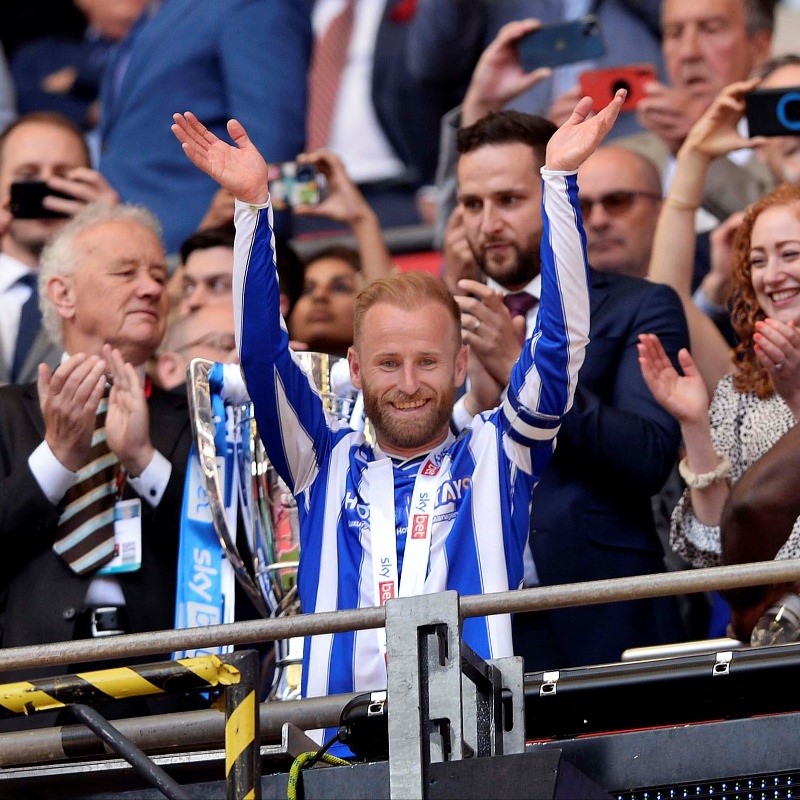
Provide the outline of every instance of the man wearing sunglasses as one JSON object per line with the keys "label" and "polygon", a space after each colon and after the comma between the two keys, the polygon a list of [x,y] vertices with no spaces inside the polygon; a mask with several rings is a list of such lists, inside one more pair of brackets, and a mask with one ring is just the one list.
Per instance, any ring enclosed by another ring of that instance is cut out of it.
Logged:
{"label": "man wearing sunglasses", "polygon": [[599,148],[582,166],[579,173],[580,196],[579,200],[587,236],[587,249],[590,263],[595,270],[646,278],[657,219],[661,204],[661,183],[659,174],[652,162],[629,150],[614,146]]}
{"label": "man wearing sunglasses", "polygon": [[[613,164],[608,182],[599,180],[608,165],[601,158],[590,173],[578,172],[579,198],[589,214],[586,221],[591,265],[594,251],[603,269],[591,269],[590,340],[572,408],[560,429],[556,450],[535,490],[529,542],[532,555],[526,574],[527,585],[549,585],[663,572],[663,549],[655,528],[650,499],[663,485],[675,461],[680,435],[674,420],[659,407],[642,380],[636,345],[640,333],[658,331],[674,361],[680,348],[688,346],[688,334],[681,304],[673,290],[624,273],[646,264],[645,217],[658,215],[657,186]],[[512,321],[507,294],[538,291],[539,247],[544,232],[537,211],[542,199],[538,169],[543,159],[525,136],[530,117],[504,110],[458,131],[458,193],[467,241],[488,282],[461,280],[462,335],[470,348],[471,397],[491,396],[490,385],[507,386],[508,368],[520,350],[516,334],[535,325],[536,305],[527,311],[525,323]],[[515,653],[524,656],[527,671],[616,662],[626,648],[678,641],[685,636],[676,601],[670,597],[518,615],[514,621]],[[476,411],[466,397],[454,409],[454,425]],[[609,149],[603,157],[610,162],[616,157]]]}

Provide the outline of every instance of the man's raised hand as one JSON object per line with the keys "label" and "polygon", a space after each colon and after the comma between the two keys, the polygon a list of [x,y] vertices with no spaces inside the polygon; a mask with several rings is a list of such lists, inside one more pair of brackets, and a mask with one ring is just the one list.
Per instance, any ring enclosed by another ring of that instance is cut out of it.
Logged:
{"label": "man's raised hand", "polygon": [[620,111],[627,94],[624,89],[620,89],[604,108],[591,117],[592,101],[590,97],[584,97],[579,101],[568,120],[555,132],[548,143],[546,151],[545,167],[550,170],[563,171],[574,171],[596,150],[612,127]]}
{"label": "man's raised hand", "polygon": [[235,145],[227,144],[210,131],[190,112],[173,115],[174,123],[171,128],[187,156],[194,164],[239,200],[258,205],[265,203],[269,196],[267,163],[251,141],[242,125],[233,119],[228,122],[227,129]]}

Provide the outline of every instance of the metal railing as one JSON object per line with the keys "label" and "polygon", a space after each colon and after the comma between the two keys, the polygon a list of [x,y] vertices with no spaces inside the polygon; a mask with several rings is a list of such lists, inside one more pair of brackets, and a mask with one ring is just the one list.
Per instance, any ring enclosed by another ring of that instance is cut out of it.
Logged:
{"label": "metal railing", "polygon": [[[136,657],[223,645],[244,645],[302,636],[379,628],[385,626],[385,608],[380,607],[339,611],[235,623],[198,628],[131,634],[92,640],[84,640],[0,649],[0,681],[4,670],[88,662],[125,656]],[[615,602],[713,590],[723,590],[756,585],[800,581],[800,559],[709,568],[542,587],[461,598],[461,615],[465,618]]]}
{"label": "metal railing", "polygon": [[[383,627],[386,622],[386,608],[369,608],[246,622],[183,630],[170,630],[0,650],[0,682],[4,670],[82,663],[125,656],[136,657],[228,644],[243,645],[291,637]],[[800,581],[800,560],[785,560],[667,573],[544,587],[460,598],[459,613],[462,618],[579,606],[767,584]],[[194,711],[153,718],[115,721],[115,727],[145,751],[174,746],[175,732],[179,729],[181,746],[190,750],[220,743],[224,737],[224,719],[216,711]],[[260,742],[276,739],[286,722],[305,730],[335,726],[346,703],[357,695],[351,694],[259,705]],[[0,735],[0,768],[53,760],[63,751],[61,728]],[[87,752],[105,753],[91,732],[76,726],[69,738],[73,745],[81,739]]]}

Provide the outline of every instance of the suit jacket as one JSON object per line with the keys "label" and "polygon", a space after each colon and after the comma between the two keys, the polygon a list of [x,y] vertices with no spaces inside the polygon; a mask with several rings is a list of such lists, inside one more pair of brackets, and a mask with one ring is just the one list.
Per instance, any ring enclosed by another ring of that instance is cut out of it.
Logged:
{"label": "suit jacket", "polygon": [[[456,0],[419,0],[410,31],[407,51],[408,67],[414,77],[421,81],[441,83],[454,82],[465,89],[481,53],[495,37],[501,27],[510,21],[534,17],[547,25],[564,19],[564,0],[474,0],[467,2]],[[640,62],[653,63],[662,79],[664,74],[660,43],[660,0],[594,0],[590,7],[597,15],[606,50],[605,55],[598,60],[598,67],[608,67]],[[535,114],[545,115],[555,98],[552,79],[547,79],[512,102],[509,107]],[[612,132],[612,136],[626,135],[641,130],[633,113],[621,114]]]}
{"label": "suit jacket", "polygon": [[[774,180],[766,167],[754,157],[742,166],[736,164],[726,157],[716,158],[710,165],[704,187],[701,206],[722,221],[733,213],[743,209],[774,187]],[[664,176],[671,154],[663,141],[654,134],[648,132],[616,140],[615,144],[632,150],[650,159]]]}
{"label": "suit jacket", "polygon": [[[232,116],[239,120],[266,159],[276,162],[294,159],[305,147],[306,78],[312,38],[308,7],[296,0],[169,0],[148,20],[138,22],[110,61],[101,89],[101,152],[99,169],[125,200],[145,205],[161,219],[167,251],[176,253],[182,241],[195,230],[218,186],[189,162],[170,129],[172,113],[191,110],[216,134],[227,140],[226,123]],[[120,60],[130,57],[117,90],[115,86]]]}
{"label": "suit jacket", "polygon": [[[77,576],[52,549],[61,509],[46,499],[28,466],[28,457],[43,439],[44,427],[35,384],[0,387],[0,534],[6,551],[0,570],[0,632],[2,647],[9,647],[72,640],[76,614],[81,609],[92,576]],[[162,500],[155,509],[142,499],[142,529],[143,563],[139,570],[117,576],[126,598],[132,633],[173,627],[176,580],[177,548],[185,472],[191,440],[187,397],[153,388],[149,401],[151,438],[154,446],[172,463],[172,473]],[[67,673],[67,666],[22,670],[21,677]],[[125,497],[136,497],[130,486],[125,487]],[[3,680],[13,680],[5,672]]]}
{"label": "suit jacket", "polygon": [[407,167],[406,182],[419,185],[433,183],[438,157],[440,120],[445,113],[459,103],[468,82],[460,81],[427,82],[418,79],[411,69],[407,57],[411,27],[415,24],[413,13],[405,13],[404,9],[409,6],[408,0],[388,0],[377,34],[372,77],[371,98],[379,123],[396,154]]}
{"label": "suit jacket", "polygon": [[[44,328],[40,328],[29,350],[16,382],[20,384],[32,381],[36,381],[38,373],[38,363],[45,362],[52,370],[59,365],[63,352],[63,348],[52,341]],[[0,385],[11,381],[11,365],[6,364],[4,358],[0,354]]]}
{"label": "suit jacket", "polygon": [[[590,339],[573,406],[561,426],[554,455],[533,494],[530,545],[541,585],[549,585],[664,572],[663,549],[655,531],[650,497],[659,491],[674,464],[680,440],[679,424],[653,399],[642,378],[636,345],[639,333],[656,333],[674,362],[681,347],[689,347],[688,331],[680,301],[671,288],[636,278],[592,272]],[[685,638],[676,601],[670,597],[518,615],[514,621],[515,652],[525,657],[527,671],[616,661],[627,647],[676,641]]]}

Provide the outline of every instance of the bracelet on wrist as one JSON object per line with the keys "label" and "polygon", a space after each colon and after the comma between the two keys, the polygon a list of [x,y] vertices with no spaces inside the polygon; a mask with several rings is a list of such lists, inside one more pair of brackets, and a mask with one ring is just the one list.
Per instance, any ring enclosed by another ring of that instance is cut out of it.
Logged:
{"label": "bracelet on wrist", "polygon": [[699,208],[699,204],[686,201],[667,194],[663,202],[667,205],[677,210],[684,211],[695,211]]}
{"label": "bracelet on wrist", "polygon": [[697,474],[690,470],[687,461],[685,457],[680,460],[678,467],[679,474],[683,479],[688,487],[692,489],[703,489],[708,487],[714,483],[725,480],[729,477],[731,470],[731,464],[727,455],[716,453],[719,459],[719,463],[715,469],[709,472]]}

